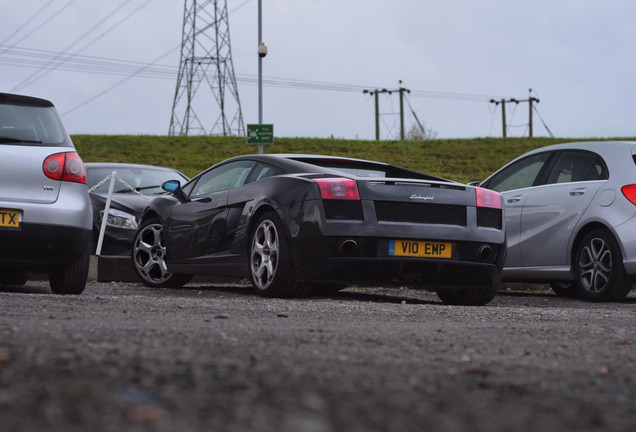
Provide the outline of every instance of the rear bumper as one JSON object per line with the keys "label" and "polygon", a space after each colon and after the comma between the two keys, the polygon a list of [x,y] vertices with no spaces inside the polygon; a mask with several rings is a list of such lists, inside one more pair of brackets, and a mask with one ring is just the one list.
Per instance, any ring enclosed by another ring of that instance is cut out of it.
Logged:
{"label": "rear bumper", "polygon": [[475,289],[495,286],[501,281],[501,270],[496,264],[483,264],[452,261],[426,260],[393,260],[377,258],[373,259],[347,258],[330,258],[303,266],[297,269],[298,280],[305,281],[347,283],[363,284],[368,283],[402,283],[431,290],[442,289]]}
{"label": "rear bumper", "polygon": [[20,230],[0,230],[0,265],[12,265],[21,266],[33,270],[44,270],[56,265],[65,265],[74,262],[87,250],[92,230],[73,227],[56,226],[24,223]]}
{"label": "rear bumper", "polygon": [[626,271],[631,277],[636,277],[636,236],[634,236],[634,230],[636,227],[636,216],[626,222],[618,226],[614,227],[614,234],[617,239],[620,239],[620,243],[622,248],[623,262]]}
{"label": "rear bumper", "polygon": [[[328,253],[310,262],[297,265],[296,275],[299,280],[306,281],[360,283],[395,282],[413,285],[433,290],[440,288],[456,289],[461,288],[482,288],[486,286],[494,286],[500,282],[506,250],[504,245],[478,242],[452,242],[453,253],[449,259],[441,258],[400,257],[388,255],[388,240],[380,238],[348,237],[329,237],[324,247]],[[489,248],[488,254],[484,254],[484,245]],[[356,248],[352,246],[351,241],[356,242]],[[323,248],[311,248],[318,251]]]}

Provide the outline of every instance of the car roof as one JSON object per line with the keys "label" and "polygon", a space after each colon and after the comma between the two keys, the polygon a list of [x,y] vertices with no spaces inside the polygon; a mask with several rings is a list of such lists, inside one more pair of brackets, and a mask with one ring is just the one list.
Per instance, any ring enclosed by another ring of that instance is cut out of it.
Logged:
{"label": "car roof", "polygon": [[54,107],[53,103],[45,99],[22,95],[6,93],[0,93],[0,104],[9,104],[24,105],[46,107]]}
{"label": "car roof", "polygon": [[[330,163],[336,165],[350,163],[352,164],[351,168],[358,168],[353,164],[358,164],[358,167],[363,168],[377,167],[377,169],[390,170],[396,173],[402,173],[402,175],[394,175],[394,177],[405,178],[417,178],[448,183],[456,183],[458,182],[411,169],[376,161],[338,156],[310,154],[284,154],[251,154],[238,156],[225,160],[219,162],[208,169],[231,161],[250,160],[265,162],[275,165],[291,173],[317,173],[321,174],[330,173],[334,175],[342,175],[342,170],[334,166],[329,166]],[[323,162],[328,164],[324,166],[317,162]],[[357,177],[355,174],[350,173],[347,175]]]}
{"label": "car roof", "polygon": [[[627,155],[636,155],[636,141],[617,140],[609,141],[591,141],[569,142],[540,147],[522,154],[500,167],[480,183],[485,184],[509,166],[524,158],[540,153],[567,150],[577,150],[590,151],[599,154],[604,160],[612,165],[616,164],[621,165],[628,159]],[[629,158],[631,166],[633,166],[633,159]]]}
{"label": "car roof", "polygon": [[140,164],[125,163],[107,162],[86,162],[85,164],[86,168],[121,168],[154,169],[176,171],[178,171],[172,168],[152,165]]}
{"label": "car roof", "polygon": [[234,160],[250,159],[255,160],[268,161],[274,163],[281,163],[294,165],[299,164],[308,164],[298,159],[305,159],[309,160],[313,159],[318,160],[341,161],[380,165],[385,166],[390,166],[390,165],[382,162],[338,156],[326,155],[294,153],[272,153],[268,154],[249,154],[237,156],[218,162],[223,163]]}
{"label": "car roof", "polygon": [[631,149],[636,147],[636,141],[620,141],[589,141],[573,142],[557,144],[547,146],[538,148],[523,154],[522,156],[549,151],[555,151],[569,149],[576,149],[592,151],[600,153],[612,152],[616,150]]}

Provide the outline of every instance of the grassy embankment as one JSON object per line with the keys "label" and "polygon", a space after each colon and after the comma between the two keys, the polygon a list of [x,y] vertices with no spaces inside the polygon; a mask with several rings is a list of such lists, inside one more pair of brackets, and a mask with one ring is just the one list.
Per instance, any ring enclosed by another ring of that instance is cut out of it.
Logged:
{"label": "grassy embankment", "polygon": [[[265,153],[294,153],[334,155],[374,160],[390,163],[462,182],[482,180],[495,170],[515,157],[531,149],[561,142],[581,141],[579,139],[553,138],[509,138],[441,139],[430,141],[370,141],[310,138],[276,138],[274,145],[265,146]],[[80,155],[85,162],[97,162],[101,161],[139,163],[172,167],[189,176],[193,176],[212,165],[227,158],[243,154],[258,153],[256,145],[247,145],[244,137],[216,137],[202,136],[186,137],[164,136],[74,135],[72,138]]]}

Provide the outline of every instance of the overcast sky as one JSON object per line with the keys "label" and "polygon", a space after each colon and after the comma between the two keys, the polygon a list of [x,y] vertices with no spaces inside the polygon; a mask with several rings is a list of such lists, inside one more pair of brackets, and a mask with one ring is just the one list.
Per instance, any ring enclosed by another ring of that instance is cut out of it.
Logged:
{"label": "overcast sky", "polygon": [[[549,136],[542,119],[556,137],[636,137],[636,19],[636,3],[632,0],[263,0],[262,33],[269,52],[263,61],[263,76],[267,83],[275,79],[284,86],[265,85],[263,92],[263,123],[274,123],[275,136],[293,136],[374,139],[374,102],[362,89],[396,89],[401,85],[411,90],[405,106],[407,131],[415,122],[411,110],[440,138],[502,136],[501,107],[488,100],[539,98],[534,117],[534,136]],[[140,134],[163,135],[168,133],[179,63],[184,1],[175,0],[0,0],[3,22],[0,28],[0,91],[37,96],[53,100],[71,134]],[[245,124],[258,123],[258,91],[254,81],[258,75],[258,0],[227,0],[233,62]],[[380,94],[381,138],[386,139],[399,136],[399,98],[396,94]],[[528,103],[507,104],[508,136],[528,136]],[[214,123],[220,109],[212,99],[208,112],[196,113]],[[153,72],[130,77],[143,65],[153,63]],[[58,53],[74,54],[72,59],[62,64],[53,57]],[[107,58],[109,66],[91,68]],[[113,72],[112,61],[117,61],[122,70]]]}

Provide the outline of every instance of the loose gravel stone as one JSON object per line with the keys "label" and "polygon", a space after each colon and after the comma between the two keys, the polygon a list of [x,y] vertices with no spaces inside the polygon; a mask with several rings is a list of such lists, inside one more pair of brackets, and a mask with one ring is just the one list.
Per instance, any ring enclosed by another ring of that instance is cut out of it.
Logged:
{"label": "loose gravel stone", "polygon": [[0,287],[0,431],[204,431],[449,431],[636,431],[636,293],[619,303],[593,303],[559,298],[547,292],[527,291],[501,292],[489,305],[481,307],[444,306],[433,293],[395,288],[349,289],[329,297],[311,297],[303,299],[267,299],[256,296],[247,286],[194,284],[181,289],[151,289],[135,283],[90,283],[81,296],[55,296],[43,282],[30,282],[24,287]]}

